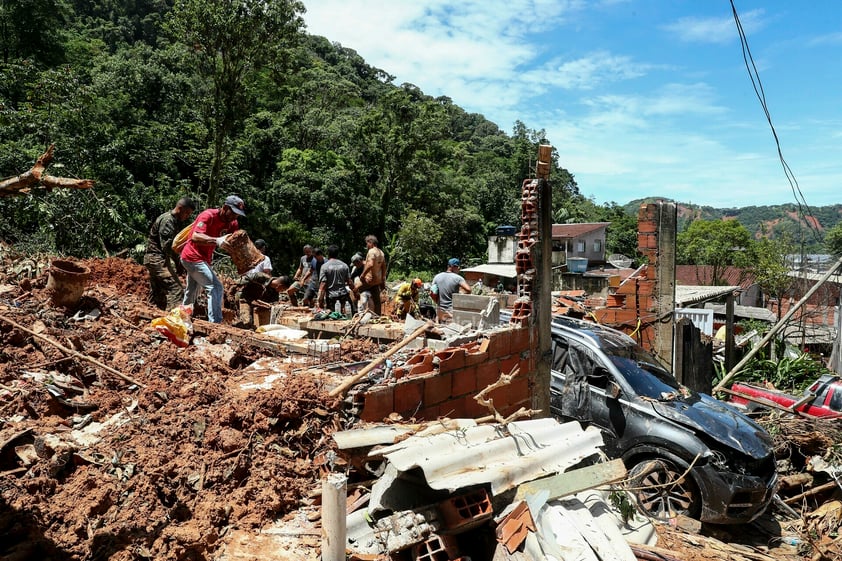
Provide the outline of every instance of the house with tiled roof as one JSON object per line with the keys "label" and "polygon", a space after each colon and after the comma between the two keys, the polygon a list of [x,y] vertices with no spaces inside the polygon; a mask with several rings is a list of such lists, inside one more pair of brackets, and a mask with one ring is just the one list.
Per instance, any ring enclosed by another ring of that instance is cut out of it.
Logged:
{"label": "house with tiled roof", "polygon": [[588,266],[597,266],[605,264],[605,251],[606,231],[611,222],[598,222],[594,223],[552,224],[553,264],[557,265],[566,263],[568,258],[583,258],[588,260]]}

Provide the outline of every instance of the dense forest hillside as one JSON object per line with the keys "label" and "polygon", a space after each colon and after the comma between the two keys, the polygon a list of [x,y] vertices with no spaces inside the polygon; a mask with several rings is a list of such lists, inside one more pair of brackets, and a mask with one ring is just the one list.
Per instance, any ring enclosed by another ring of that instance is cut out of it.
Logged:
{"label": "dense forest hillside", "polygon": [[[479,260],[485,252],[487,236],[497,225],[520,223],[520,182],[533,175],[538,143],[548,142],[543,133],[516,121],[508,134],[481,115],[468,113],[445,97],[431,98],[412,84],[395,85],[388,72],[368,65],[355,51],[306,32],[301,17],[305,6],[294,0],[245,0],[239,3],[201,0],[138,0],[134,2],[71,0],[3,2],[0,16],[0,178],[24,173],[50,144],[56,144],[54,167],[64,176],[94,179],[93,191],[34,190],[25,196],[0,198],[4,221],[0,226],[0,240],[44,251],[81,256],[111,254],[127,248],[141,255],[150,222],[185,194],[198,200],[201,208],[219,205],[223,197],[234,192],[245,199],[249,215],[241,223],[253,238],[264,238],[279,272],[292,268],[303,244],[339,244],[344,258],[363,248],[366,234],[377,234],[395,271],[439,271],[449,256]],[[597,206],[581,195],[573,176],[553,162],[554,208],[563,209],[563,219],[607,220],[624,214],[616,205]]]}
{"label": "dense forest hillside", "polygon": [[[24,173],[50,144],[56,145],[52,174],[95,180],[93,191],[33,189],[25,195],[0,198],[0,240],[28,250],[86,257],[128,251],[140,258],[150,223],[185,194],[197,200],[201,208],[217,205],[232,192],[245,199],[249,215],[241,223],[253,239],[264,238],[277,273],[292,272],[302,245],[339,244],[343,259],[363,248],[366,234],[377,234],[395,275],[438,272],[451,255],[472,262],[484,260],[487,238],[498,225],[520,223],[520,182],[533,175],[538,143],[553,141],[521,121],[501,126],[462,109],[447,97],[431,97],[412,84],[396,84],[387,70],[372,67],[353,50],[306,32],[301,16],[305,8],[298,0],[243,0],[235,4],[219,0],[100,0],[31,0],[0,3],[0,179]],[[609,221],[607,252],[636,254],[636,210],[613,203],[598,205],[581,193],[573,175],[559,166],[555,154],[551,172],[555,222]],[[771,232],[786,227],[787,215],[762,217]]]}

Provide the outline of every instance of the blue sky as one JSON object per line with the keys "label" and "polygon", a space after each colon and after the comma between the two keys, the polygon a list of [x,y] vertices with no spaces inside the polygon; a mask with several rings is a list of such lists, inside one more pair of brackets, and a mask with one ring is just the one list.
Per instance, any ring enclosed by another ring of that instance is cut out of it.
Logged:
{"label": "blue sky", "polygon": [[[797,198],[783,170],[774,139],[746,69],[729,0],[305,0],[307,30],[358,52],[368,63],[395,76],[394,84],[412,83],[431,96],[447,95],[467,111],[480,113],[510,134],[517,119],[534,129],[544,129],[559,154],[561,165],[573,174],[582,193],[600,203],[612,201],[622,204],[641,197],[662,196],[681,202],[723,207],[795,203]],[[842,167],[842,2],[835,0],[788,1],[770,0],[734,0],[765,92],[767,106],[785,158],[808,206],[841,203]]]}

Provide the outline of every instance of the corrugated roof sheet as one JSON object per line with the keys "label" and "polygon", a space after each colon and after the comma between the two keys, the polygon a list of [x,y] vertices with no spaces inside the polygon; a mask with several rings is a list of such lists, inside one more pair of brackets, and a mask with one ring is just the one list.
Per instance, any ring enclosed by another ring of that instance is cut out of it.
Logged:
{"label": "corrugated roof sheet", "polygon": [[[499,494],[524,482],[561,472],[596,452],[603,442],[600,431],[595,427],[582,428],[578,422],[560,423],[552,418],[511,422],[504,427],[500,425],[480,425],[430,436],[412,436],[389,447],[372,450],[372,456],[383,456],[402,473],[417,467],[423,471],[427,483],[432,489],[453,491],[474,485],[491,484],[492,493]],[[373,499],[377,493],[372,488]]]}
{"label": "corrugated roof sheet", "polygon": [[679,285],[675,287],[675,301],[677,307],[682,307],[690,304],[702,302],[725,296],[741,288],[738,286],[685,286]]}

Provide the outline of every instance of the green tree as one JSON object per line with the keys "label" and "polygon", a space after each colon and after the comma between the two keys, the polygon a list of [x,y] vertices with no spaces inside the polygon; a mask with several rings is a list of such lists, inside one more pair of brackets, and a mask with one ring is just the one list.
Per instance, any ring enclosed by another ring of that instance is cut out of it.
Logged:
{"label": "green tree", "polygon": [[[753,245],[753,256],[751,268],[756,281],[765,294],[775,298],[780,302],[792,286],[794,280],[790,275],[790,269],[787,263],[787,256],[793,252],[794,246],[786,239],[770,239],[762,238]],[[778,305],[778,318],[780,321],[782,308]]]}
{"label": "green tree", "polygon": [[691,223],[687,230],[679,233],[677,237],[677,263],[682,264],[707,265],[712,267],[712,277],[714,285],[722,285],[726,284],[723,277],[726,267],[733,266],[744,268],[750,265],[751,259],[752,238],[747,229],[735,220],[696,220]]}
{"label": "green tree", "polygon": [[236,3],[225,0],[179,0],[175,4],[167,22],[167,28],[172,38],[182,43],[195,58],[200,75],[211,81],[206,100],[198,100],[204,112],[210,134],[210,162],[206,172],[208,201],[217,201],[219,187],[232,150],[234,132],[249,112],[251,99],[249,83],[271,58],[280,52],[281,48],[294,38],[303,25],[301,15],[306,10],[299,0],[242,0]]}
{"label": "green tree", "polygon": [[837,258],[842,257],[842,221],[826,232],[824,244],[827,251]]}

